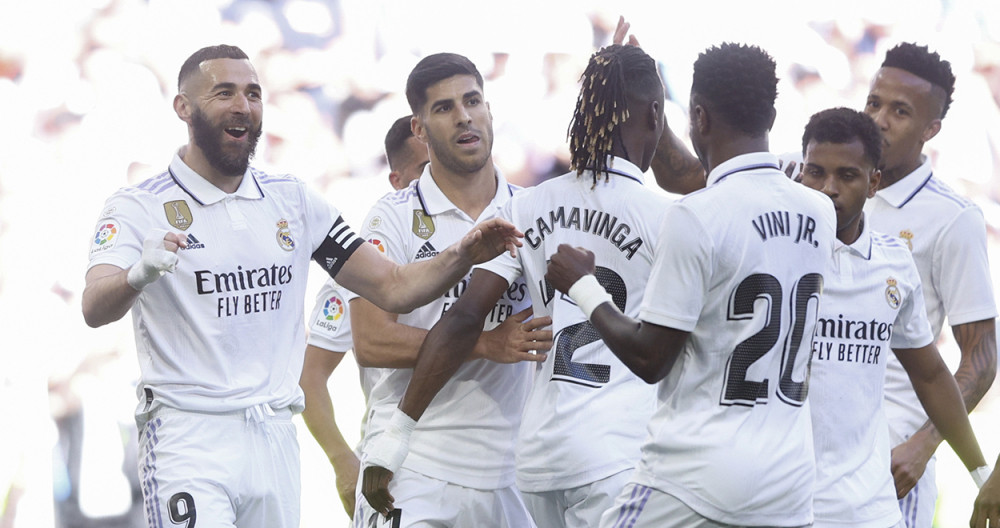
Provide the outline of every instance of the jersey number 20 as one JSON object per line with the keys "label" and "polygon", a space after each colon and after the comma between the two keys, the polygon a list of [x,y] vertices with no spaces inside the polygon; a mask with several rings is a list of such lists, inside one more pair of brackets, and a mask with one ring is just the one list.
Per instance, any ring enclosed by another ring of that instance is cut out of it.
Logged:
{"label": "jersey number 20", "polygon": [[[783,310],[783,288],[777,278],[768,274],[753,274],[741,281],[729,299],[728,320],[745,320],[753,317],[755,304],[759,299],[767,303],[767,316],[762,329],[736,346],[727,365],[721,404],[753,406],[759,403],[767,403],[770,393],[769,378],[749,379],[748,372],[752,365],[762,360],[769,363],[774,354],[780,349],[782,357],[780,378],[775,392],[780,400],[790,405],[801,406],[805,401],[808,390],[808,361],[803,361],[796,370],[796,357],[805,345],[808,349],[818,314],[817,309],[823,277],[817,273],[803,275],[792,287],[788,312]],[[783,323],[787,317],[791,324],[787,326]],[[808,308],[813,301],[813,310]]]}

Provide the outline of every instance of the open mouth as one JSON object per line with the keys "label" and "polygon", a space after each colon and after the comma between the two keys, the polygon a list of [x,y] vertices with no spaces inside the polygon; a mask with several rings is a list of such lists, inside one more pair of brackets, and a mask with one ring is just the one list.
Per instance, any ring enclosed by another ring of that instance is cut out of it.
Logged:
{"label": "open mouth", "polygon": [[464,134],[459,137],[457,142],[464,145],[476,143],[479,139],[479,136],[472,134]]}
{"label": "open mouth", "polygon": [[247,134],[248,129],[245,127],[228,127],[224,129],[226,133],[235,138],[241,138]]}

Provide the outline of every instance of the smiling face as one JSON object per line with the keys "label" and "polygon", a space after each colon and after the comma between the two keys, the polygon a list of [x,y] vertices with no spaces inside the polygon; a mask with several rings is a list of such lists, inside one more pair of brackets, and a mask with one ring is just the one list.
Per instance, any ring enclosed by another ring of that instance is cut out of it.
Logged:
{"label": "smiling face", "polygon": [[262,130],[262,114],[263,108],[260,85],[256,73],[248,60],[234,59],[212,59],[201,62],[197,72],[185,80],[175,101],[175,109],[182,120],[188,122],[190,138],[189,148],[185,158],[191,168],[207,179],[214,182],[218,178],[237,178],[244,174],[253,155]]}
{"label": "smiling face", "polygon": [[471,75],[455,75],[431,85],[426,91],[426,102],[414,119],[414,134],[428,145],[432,166],[439,166],[456,174],[472,174],[485,167],[490,160],[493,141],[492,116],[475,77]]}
{"label": "smiling face", "polygon": [[859,236],[863,209],[866,200],[874,195],[879,183],[880,173],[865,154],[864,147],[860,140],[855,139],[847,143],[838,143],[810,141],[806,147],[801,175],[802,184],[824,193],[834,202],[837,218],[837,237],[846,244],[852,244]]}
{"label": "smiling face", "polygon": [[881,165],[887,179],[883,185],[888,186],[916,169],[921,163],[921,153],[924,143],[934,137],[940,129],[943,101],[946,96],[944,90],[913,74],[898,68],[884,67],[879,69],[872,81],[864,112],[874,120],[883,135],[883,152]]}

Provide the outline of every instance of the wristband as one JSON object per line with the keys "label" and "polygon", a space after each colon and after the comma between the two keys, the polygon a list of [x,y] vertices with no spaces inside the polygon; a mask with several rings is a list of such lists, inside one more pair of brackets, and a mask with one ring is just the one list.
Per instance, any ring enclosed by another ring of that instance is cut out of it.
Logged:
{"label": "wristband", "polygon": [[373,439],[364,449],[364,466],[380,466],[395,474],[408,454],[408,445],[409,439],[416,425],[416,421],[397,408],[394,412],[384,431]]}
{"label": "wristband", "polygon": [[571,286],[567,293],[583,312],[588,320],[596,307],[605,302],[612,302],[612,298],[598,282],[594,275],[589,274],[583,276]]}
{"label": "wristband", "polygon": [[978,488],[981,488],[990,476],[991,474],[991,469],[989,465],[985,465],[975,469],[970,472],[972,478],[976,484]]}
{"label": "wristband", "polygon": [[139,261],[134,264],[128,271],[126,277],[128,283],[133,289],[140,291],[146,286],[160,278],[166,272],[171,272],[175,269],[178,258],[177,253],[165,250],[164,237],[168,232],[162,229],[154,229],[143,239],[143,250]]}

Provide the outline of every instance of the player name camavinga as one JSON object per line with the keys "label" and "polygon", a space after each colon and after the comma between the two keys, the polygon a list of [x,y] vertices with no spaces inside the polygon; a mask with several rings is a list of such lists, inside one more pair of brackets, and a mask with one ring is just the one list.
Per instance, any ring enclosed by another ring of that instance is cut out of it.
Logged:
{"label": "player name camavinga", "polygon": [[532,249],[537,249],[546,236],[552,233],[555,227],[574,229],[578,231],[587,232],[605,238],[621,251],[625,253],[626,259],[631,259],[643,244],[641,237],[636,237],[629,240],[632,229],[626,222],[619,222],[619,218],[602,211],[572,207],[567,214],[566,208],[559,207],[548,213],[548,217],[540,216],[535,220],[535,227],[524,229],[524,239]]}

